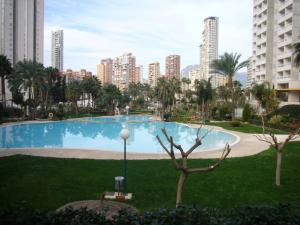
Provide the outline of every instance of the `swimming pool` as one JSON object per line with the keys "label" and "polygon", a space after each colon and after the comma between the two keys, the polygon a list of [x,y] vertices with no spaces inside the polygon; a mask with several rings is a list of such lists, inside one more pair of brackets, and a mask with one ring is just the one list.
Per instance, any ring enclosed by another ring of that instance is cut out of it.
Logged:
{"label": "swimming pool", "polygon": [[[156,121],[149,116],[117,116],[115,117],[107,117],[85,118],[77,120],[70,120],[54,122],[24,124],[4,126],[0,127],[0,148],[59,148],[82,149],[121,151],[123,150],[123,142],[119,135],[122,128],[128,128],[130,132],[130,136],[127,142],[127,146],[128,152],[141,153],[162,153],[163,150],[156,139],[156,134],[160,135],[163,141],[168,144],[163,135],[160,128],[166,128],[169,134],[173,136],[175,142],[180,143],[186,151],[193,143],[196,137],[197,129],[189,127],[179,123]],[[237,137],[229,133],[218,131],[211,131],[203,141],[203,144],[196,150],[199,151],[223,148],[226,143],[232,144],[237,141]],[[204,134],[206,130],[202,128],[200,134]]]}

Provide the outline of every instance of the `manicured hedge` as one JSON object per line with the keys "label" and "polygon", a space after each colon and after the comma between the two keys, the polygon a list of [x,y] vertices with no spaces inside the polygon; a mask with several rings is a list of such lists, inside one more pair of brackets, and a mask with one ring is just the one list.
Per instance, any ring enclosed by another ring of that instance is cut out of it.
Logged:
{"label": "manicured hedge", "polygon": [[35,212],[22,208],[10,208],[0,213],[0,224],[13,225],[299,225],[300,223],[299,208],[293,208],[287,204],[280,204],[276,206],[242,206],[225,212],[212,208],[202,208],[195,206],[184,206],[173,209],[159,209],[152,211],[146,212],[140,215],[127,213],[126,211],[120,211],[119,215],[114,217],[111,219],[106,219],[104,214],[98,213],[84,209],[77,210],[67,209],[62,212],[54,212],[46,213],[34,211]]}
{"label": "manicured hedge", "polygon": [[290,117],[295,120],[300,122],[300,105],[286,105],[274,111],[270,116],[270,117],[274,115],[278,115]]}

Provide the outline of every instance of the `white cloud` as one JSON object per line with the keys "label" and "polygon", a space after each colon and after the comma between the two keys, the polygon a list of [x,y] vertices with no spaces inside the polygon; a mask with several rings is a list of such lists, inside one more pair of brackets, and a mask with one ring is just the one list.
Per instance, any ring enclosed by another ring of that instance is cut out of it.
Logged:
{"label": "white cloud", "polygon": [[131,0],[115,0],[105,1],[101,0],[73,1],[68,0],[61,1],[53,0],[46,6],[45,33],[45,64],[50,66],[51,36],[51,30],[58,28],[64,29],[65,39],[65,47],[64,51],[65,67],[74,69],[85,68],[96,73],[96,65],[102,58],[118,56],[124,52],[133,52],[137,57],[137,63],[144,65],[145,71],[149,62],[159,60],[162,66],[161,70],[164,74],[164,64],[165,56],[169,54],[181,54],[182,68],[187,65],[199,63],[199,47],[203,25],[203,19],[208,16],[218,16],[220,24],[219,49],[220,55],[225,51],[242,53],[244,59],[249,58],[251,50],[252,0],[228,0],[224,1],[216,0],[205,1],[201,0],[145,0],[141,1]]}

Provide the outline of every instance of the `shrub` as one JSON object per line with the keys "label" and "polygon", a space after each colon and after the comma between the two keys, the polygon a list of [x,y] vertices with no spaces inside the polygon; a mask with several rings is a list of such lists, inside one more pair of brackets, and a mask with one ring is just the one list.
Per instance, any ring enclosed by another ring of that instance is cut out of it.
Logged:
{"label": "shrub", "polygon": [[293,208],[287,204],[280,204],[276,206],[246,205],[232,209],[227,212],[212,208],[203,208],[196,206],[183,206],[173,209],[165,209],[163,208],[152,211],[148,211],[141,215],[123,210],[119,212],[119,214],[111,219],[106,218],[103,213],[99,213],[85,209],[74,210],[68,207],[65,211],[45,213],[45,212],[32,211],[27,209],[14,207],[0,212],[0,224],[11,225],[33,225],[37,224],[42,225],[125,225],[152,225],[156,224],[167,225],[231,225],[235,224],[238,225],[299,225],[300,221],[299,210]]}
{"label": "shrub", "polygon": [[243,111],[242,118],[243,116],[243,121],[248,122],[251,117],[252,110],[250,104],[247,103],[247,105],[246,103],[243,109]]}
{"label": "shrub", "polygon": [[276,110],[268,116],[270,116],[271,117],[275,115],[280,115],[285,117],[289,117],[295,121],[300,122],[300,105],[286,105]]}
{"label": "shrub", "polygon": [[240,121],[236,120],[232,121],[230,121],[230,126],[233,127],[240,127],[241,123]]}
{"label": "shrub", "polygon": [[274,117],[273,115],[269,121],[269,124],[276,124],[274,125],[279,124],[277,125],[281,124],[282,124],[283,118],[282,116],[278,115],[274,115]]}

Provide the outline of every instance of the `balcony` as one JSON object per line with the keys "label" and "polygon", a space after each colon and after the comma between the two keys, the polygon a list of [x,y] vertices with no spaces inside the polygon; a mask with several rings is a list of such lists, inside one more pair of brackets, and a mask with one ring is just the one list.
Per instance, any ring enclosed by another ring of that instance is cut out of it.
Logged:
{"label": "balcony", "polygon": [[279,36],[292,30],[292,24],[290,23],[286,25],[282,28],[279,28],[277,33],[278,35]]}
{"label": "balcony", "polygon": [[266,74],[266,70],[264,69],[258,69],[260,70],[255,70],[255,75],[258,76],[265,75]]}
{"label": "balcony", "polygon": [[291,78],[288,76],[276,76],[276,81],[278,84],[289,83]]}
{"label": "balcony", "polygon": [[278,24],[282,23],[282,22],[287,20],[291,18],[292,18],[293,13],[291,12],[287,12],[285,15],[281,16],[279,14],[278,18],[278,22],[277,20]]}
{"label": "balcony", "polygon": [[256,33],[257,35],[257,36],[265,32],[266,32],[267,28],[267,26],[263,26],[263,27],[259,29],[258,28]]}
{"label": "balcony", "polygon": [[278,48],[288,45],[292,43],[292,38],[291,37],[287,37],[289,38],[285,38],[284,40],[281,40],[277,42],[277,46]]}
{"label": "balcony", "polygon": [[279,4],[278,9],[278,11],[280,11],[289,6],[293,4],[293,0],[287,0],[283,3]]}
{"label": "balcony", "polygon": [[277,57],[278,61],[280,59],[290,58],[291,57],[293,52],[290,50],[286,51],[283,52],[279,51],[277,53]]}
{"label": "balcony", "polygon": [[278,64],[276,71],[277,69],[277,73],[278,72],[284,71],[291,70],[291,64],[289,63],[285,63],[287,64],[279,65]]}

